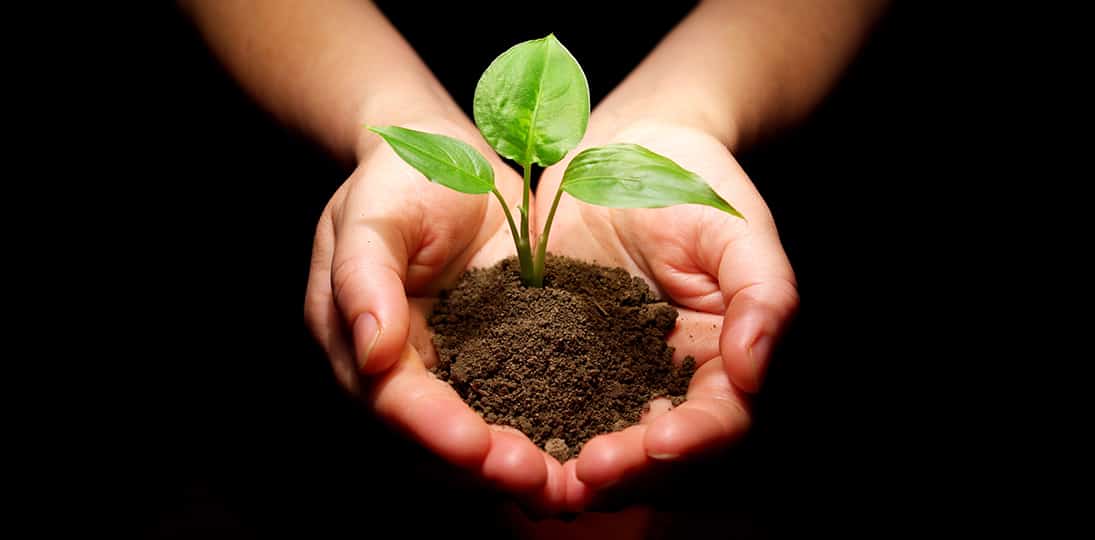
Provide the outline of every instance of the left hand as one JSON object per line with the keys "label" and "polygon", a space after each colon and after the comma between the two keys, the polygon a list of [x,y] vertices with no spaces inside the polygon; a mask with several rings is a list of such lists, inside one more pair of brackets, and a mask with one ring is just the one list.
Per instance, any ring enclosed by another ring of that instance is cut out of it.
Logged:
{"label": "left hand", "polygon": [[659,462],[671,462],[727,446],[747,430],[750,420],[746,396],[759,390],[772,347],[799,304],[796,281],[766,204],[727,148],[716,137],[694,127],[664,122],[635,122],[601,136],[591,136],[563,162],[545,170],[538,189],[536,215],[541,229],[569,159],[586,147],[616,142],[637,143],[672,159],[686,169],[696,172],[746,217],[747,221],[705,206],[686,205],[655,209],[613,209],[585,204],[567,195],[561,199],[549,239],[548,252],[624,269],[643,278],[661,297],[671,301],[680,311],[678,326],[668,337],[676,363],[692,355],[698,364],[684,403],[670,411],[667,403],[655,404],[639,425],[591,439],[577,458],[564,465],[567,507],[575,512],[596,503],[613,487],[654,470]]}
{"label": "left hand", "polygon": [[[353,175],[334,193],[317,226],[305,305],[308,326],[327,354],[339,382],[381,420],[414,439],[441,458],[515,498],[531,510],[546,515],[556,514],[561,503],[562,469],[556,461],[516,430],[490,426],[448,385],[427,371],[437,360],[425,319],[439,290],[454,285],[462,272],[470,268],[489,266],[513,252],[513,242],[499,203],[486,195],[472,196],[429,182],[371,133],[363,130],[359,163]],[[495,171],[497,188],[511,204],[521,199],[523,181],[491,152],[472,124],[461,116],[447,117],[428,115],[417,118],[407,115],[394,120],[402,125],[456,137],[484,151]]]}

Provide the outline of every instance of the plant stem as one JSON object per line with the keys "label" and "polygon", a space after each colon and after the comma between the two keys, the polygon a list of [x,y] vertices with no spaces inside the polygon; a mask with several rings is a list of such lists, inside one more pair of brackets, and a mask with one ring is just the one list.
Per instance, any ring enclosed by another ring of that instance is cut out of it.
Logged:
{"label": "plant stem", "polygon": [[533,263],[530,245],[528,240],[520,239],[518,246],[518,256],[522,281],[527,286],[532,286],[534,281],[533,270]]}
{"label": "plant stem", "polygon": [[542,287],[545,272],[546,254],[546,250],[548,238],[555,214],[563,192],[561,183],[560,183],[539,240],[533,264],[532,279],[532,286],[537,287]]}
{"label": "plant stem", "polygon": [[[533,280],[532,269],[531,251],[529,241],[520,235],[509,208],[501,193],[496,188],[492,188],[492,192],[499,201],[505,215],[513,237],[517,250],[520,265],[522,281],[526,284],[530,284]],[[525,230],[527,230],[527,220],[523,220],[525,225]]]}
{"label": "plant stem", "polygon": [[529,214],[531,183],[531,174],[532,164],[522,164],[523,170],[523,189],[522,204],[520,208],[521,218],[521,234],[517,248],[523,283],[527,286],[534,286],[534,269],[532,257],[531,240],[528,218]]}
{"label": "plant stem", "polygon": [[529,164],[523,164],[523,194],[521,210],[521,225],[522,237],[528,244],[531,238],[529,234],[528,214],[530,202],[531,180],[531,163]]}
{"label": "plant stem", "polygon": [[500,192],[496,188],[492,188],[492,192],[496,197],[498,199],[503,210],[515,242],[515,244],[519,244],[520,237],[510,210],[505,200]]}

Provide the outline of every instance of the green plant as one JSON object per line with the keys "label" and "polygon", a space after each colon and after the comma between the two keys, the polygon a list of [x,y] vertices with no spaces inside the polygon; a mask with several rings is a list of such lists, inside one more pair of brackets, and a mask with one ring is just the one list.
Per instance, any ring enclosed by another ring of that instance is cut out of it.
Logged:
{"label": "green plant", "polygon": [[709,187],[703,179],[663,156],[635,144],[614,144],[582,150],[568,165],[554,199],[536,249],[532,250],[528,222],[532,164],[548,167],[562,160],[580,141],[586,130],[590,113],[589,85],[581,68],[568,50],[553,35],[520,43],[496,58],[481,76],[474,95],[474,120],[484,138],[500,155],[521,165],[524,185],[519,229],[504,198],[494,185],[493,170],[485,158],[468,144],[450,137],[393,126],[368,128],[382,137],[402,159],[433,181],[469,195],[493,193],[502,205],[517,248],[523,282],[527,286],[542,287],[547,240],[558,203],[564,191],[585,202],[615,208],[655,208],[687,203],[708,205],[742,218],[741,214]]}

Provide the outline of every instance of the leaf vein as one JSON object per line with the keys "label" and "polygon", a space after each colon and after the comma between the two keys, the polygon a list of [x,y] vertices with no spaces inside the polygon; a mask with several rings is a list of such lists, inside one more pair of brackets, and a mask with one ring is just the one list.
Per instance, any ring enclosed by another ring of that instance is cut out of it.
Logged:
{"label": "leaf vein", "polygon": [[404,138],[399,141],[406,146],[417,151],[422,155],[442,165],[447,165],[458,172],[477,180],[482,181],[478,175],[462,168],[456,162],[447,152],[444,148],[439,145],[438,146],[452,162],[448,162],[444,159],[436,155],[417,145],[410,143]]}
{"label": "leaf vein", "polygon": [[544,51],[544,58],[542,67],[540,71],[532,114],[531,113],[526,144],[525,158],[530,166],[533,161],[532,150],[534,143],[536,121],[541,103],[541,99],[543,91],[543,86],[552,48],[549,43],[545,40]]}

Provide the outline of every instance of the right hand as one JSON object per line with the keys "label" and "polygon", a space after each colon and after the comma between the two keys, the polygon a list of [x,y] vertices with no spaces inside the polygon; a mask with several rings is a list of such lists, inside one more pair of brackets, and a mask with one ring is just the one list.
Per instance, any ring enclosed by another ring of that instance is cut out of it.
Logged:
{"label": "right hand", "polygon": [[[364,143],[357,168],[327,204],[317,227],[306,297],[306,319],[311,332],[327,353],[340,384],[363,400],[381,419],[420,442],[447,461],[478,475],[539,513],[553,514],[565,498],[562,467],[517,430],[488,425],[450,387],[427,371],[437,361],[425,319],[439,290],[453,285],[465,269],[490,265],[516,252],[504,214],[494,196],[467,195],[433,183],[404,162],[376,135],[363,130]],[[498,189],[514,209],[522,197],[522,179],[490,150],[470,122],[430,119],[401,126],[453,136],[479,149],[493,165]]]}
{"label": "right hand", "polygon": [[[674,408],[654,401],[640,423],[618,432],[599,435],[585,444],[574,465],[566,464],[568,510],[607,509],[642,500],[643,492],[673,470],[675,464],[730,446],[746,432],[751,422],[749,395],[758,391],[774,344],[799,306],[795,278],[768,207],[730,151],[713,134],[683,122],[594,114],[584,146],[623,142],[640,144],[672,159],[701,176],[748,218],[748,222],[706,206],[678,205],[665,208],[609,208],[581,203],[569,196],[560,200],[548,246],[550,252],[622,268],[644,279],[659,296],[679,309],[678,327],[667,337],[677,363],[692,355],[697,365],[684,403]],[[569,159],[544,171],[539,189],[541,206],[557,191]],[[546,217],[548,210],[542,206],[540,215]]]}

